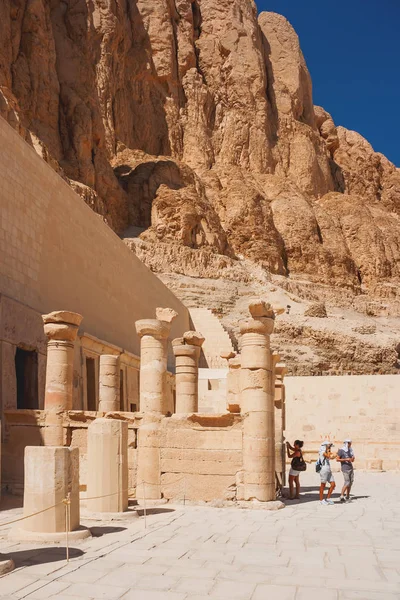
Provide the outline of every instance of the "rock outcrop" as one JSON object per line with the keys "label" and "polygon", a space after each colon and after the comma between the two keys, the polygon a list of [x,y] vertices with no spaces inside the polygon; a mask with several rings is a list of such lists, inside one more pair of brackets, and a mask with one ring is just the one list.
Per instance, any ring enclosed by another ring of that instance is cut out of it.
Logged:
{"label": "rock outcrop", "polygon": [[386,302],[385,315],[400,315],[400,171],[357,133],[336,126],[328,112],[313,105],[311,79],[295,31],[284,17],[271,12],[258,15],[254,0],[144,0],[112,2],[77,0],[70,2],[3,0],[0,4],[0,113],[49,163],[155,272],[245,282],[280,277],[280,286],[292,285],[310,301],[340,304],[344,296],[355,311],[383,314],[379,305]]}

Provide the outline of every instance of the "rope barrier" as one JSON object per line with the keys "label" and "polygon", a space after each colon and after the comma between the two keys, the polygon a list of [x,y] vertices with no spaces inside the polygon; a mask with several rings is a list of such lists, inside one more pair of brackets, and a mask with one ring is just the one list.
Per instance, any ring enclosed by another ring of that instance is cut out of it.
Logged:
{"label": "rope barrier", "polygon": [[34,516],[36,516],[43,513],[55,508],[60,505],[66,502],[66,499],[64,499],[59,502],[45,509],[38,511],[27,516],[24,516],[5,523],[0,523],[0,527],[8,526],[17,522],[25,520]]}
{"label": "rope barrier", "polygon": [[[65,508],[65,524],[66,546],[66,560],[68,563],[70,559],[69,544],[69,534],[71,526],[71,493],[68,492],[67,497],[55,504],[51,506],[26,516],[20,517],[4,523],[0,523],[0,527],[5,527],[13,524],[33,517],[42,514],[59,506],[64,504]],[[114,496],[123,493],[128,492],[128,497],[132,497],[132,493],[129,496],[129,492],[135,490],[139,487],[140,483],[139,482],[135,488],[129,488],[113,493],[100,496],[85,498],[79,498],[79,502],[100,499]],[[147,530],[147,513],[146,498],[145,485],[155,485],[152,483],[142,480],[141,484],[143,487],[143,502],[144,526]],[[184,481],[183,500],[184,506],[186,502],[186,476],[183,476],[176,480],[175,484],[183,480]]]}
{"label": "rope barrier", "polygon": [[[4,523],[0,522],[0,527],[5,527],[15,523],[21,521],[25,520],[43,513],[55,508],[60,505],[63,504],[70,507],[71,503],[70,497],[70,493],[68,493],[67,497],[55,504],[46,508],[26,516],[21,517]],[[92,500],[101,499],[114,496],[123,493],[128,492],[132,492],[136,490],[138,486],[135,488],[130,488],[119,491],[113,493],[100,496],[85,498],[79,498],[80,503]],[[145,502],[145,485],[156,485],[153,483],[142,480],[144,481],[139,482],[143,485],[143,499]],[[173,483],[177,483],[183,480],[186,482],[186,477],[182,477]],[[134,497],[132,493],[128,497],[130,498]],[[186,484],[185,489],[186,491]],[[185,497],[185,491],[184,494]]]}

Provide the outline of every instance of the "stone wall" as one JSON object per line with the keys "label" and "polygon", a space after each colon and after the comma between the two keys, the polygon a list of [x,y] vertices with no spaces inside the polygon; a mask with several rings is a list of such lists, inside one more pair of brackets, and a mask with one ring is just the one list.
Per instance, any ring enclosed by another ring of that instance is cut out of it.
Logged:
{"label": "stone wall", "polygon": [[[22,494],[24,482],[24,451],[26,446],[40,446],[44,443],[45,411],[16,410],[5,412],[3,422],[4,433],[1,456],[2,460],[2,486],[15,494]],[[86,489],[87,477],[87,437],[88,427],[96,417],[103,416],[103,413],[83,411],[70,411],[64,415],[64,427],[68,430],[67,437],[69,447],[79,447],[80,465],[80,488],[83,493]],[[134,488],[136,484],[136,464],[137,430],[141,421],[141,414],[129,413],[118,413],[118,418],[128,421],[128,449],[129,471],[129,488]]]}
{"label": "stone wall", "polygon": [[[25,307],[20,325],[19,342],[32,345],[32,338],[43,339],[40,319],[34,315],[62,309],[83,314],[82,328],[86,333],[121,347],[134,354],[139,354],[139,340],[135,330],[135,321],[142,318],[153,318],[156,306],[169,306],[179,314],[172,326],[171,340],[190,328],[188,311],[172,292],[133,254],[113,231],[84,202],[70,187],[4,120],[0,117],[0,211],[0,294],[17,301]],[[9,313],[11,329],[19,316],[16,312],[13,316]]]}
{"label": "stone wall", "polygon": [[225,414],[227,415],[194,415],[182,417],[175,416],[163,420],[162,427],[161,460],[161,490],[164,497],[168,499],[183,500],[195,500],[212,501],[218,499],[232,500],[236,495],[236,486],[239,482],[238,475],[242,468],[242,418],[238,415]]}
{"label": "stone wall", "polygon": [[[236,497],[236,487],[239,482],[238,475],[242,468],[242,420],[240,416],[227,414],[215,416],[195,415],[181,417],[176,415],[161,419],[161,491],[164,498],[180,501],[184,499],[210,501],[220,499],[230,500]],[[5,412],[4,418],[5,439],[3,441],[2,456],[3,462],[2,483],[11,493],[22,494],[24,475],[23,470],[24,450],[26,445],[38,446],[43,444],[43,431],[45,424],[45,411],[14,410]],[[86,490],[87,478],[87,441],[88,427],[100,413],[84,411],[69,411],[64,417],[64,426],[68,431],[67,437],[69,446],[79,448],[80,460],[80,488],[83,494]],[[142,413],[112,413],[117,418],[121,418],[128,422],[128,444],[129,488],[133,491],[136,487],[137,457],[137,439],[142,420]]]}
{"label": "stone wall", "polygon": [[396,375],[366,376],[302,377],[285,377],[286,397],[286,438],[292,442],[297,438],[305,440],[305,450],[306,458],[315,458],[322,438],[330,436],[337,448],[347,436],[352,439],[356,457],[356,467],[360,468],[389,470],[400,469],[400,377]]}

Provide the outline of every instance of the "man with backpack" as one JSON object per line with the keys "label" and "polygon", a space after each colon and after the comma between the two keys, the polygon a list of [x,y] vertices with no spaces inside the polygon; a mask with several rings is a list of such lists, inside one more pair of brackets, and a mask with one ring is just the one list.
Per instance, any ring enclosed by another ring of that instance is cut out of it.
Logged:
{"label": "man with backpack", "polygon": [[[330,460],[337,457],[331,451],[333,445],[330,441],[326,441],[321,444],[319,452],[319,457],[316,464],[316,471],[319,472],[321,480],[319,496],[321,505],[332,505],[335,503],[331,500],[331,496],[335,488],[335,481],[331,469]],[[330,483],[326,501],[324,498],[324,492],[327,483]]]}

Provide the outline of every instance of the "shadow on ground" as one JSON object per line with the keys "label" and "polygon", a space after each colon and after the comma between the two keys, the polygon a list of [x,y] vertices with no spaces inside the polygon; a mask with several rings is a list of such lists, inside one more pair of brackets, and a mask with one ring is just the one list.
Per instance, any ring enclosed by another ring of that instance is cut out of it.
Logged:
{"label": "shadow on ground", "polygon": [[[146,510],[146,516],[148,516],[166,513],[175,512],[175,509],[169,508],[150,508]],[[144,509],[138,509],[136,513],[140,516],[144,516]]]}
{"label": "shadow on ground", "polygon": [[[66,562],[66,548],[62,546],[52,547],[46,546],[48,547],[35,549],[16,551],[7,551],[7,559],[12,559],[14,562],[16,567],[36,565],[61,561]],[[81,549],[73,548],[69,548],[69,554],[70,558],[77,558],[82,556],[85,554]]]}
{"label": "shadow on ground", "polygon": [[93,537],[100,537],[108,534],[121,532],[126,530],[126,527],[104,526],[93,526],[95,527],[90,527],[90,531]]}
{"label": "shadow on ground", "polygon": [[[288,489],[284,488],[284,497],[280,499],[288,506],[297,504],[301,504],[311,502],[319,502],[319,486],[301,486],[300,499],[296,499],[292,500],[289,499],[289,493]],[[371,497],[367,495],[363,496],[359,495],[351,495],[351,502],[361,499],[365,499]],[[333,493],[331,499],[340,504],[339,500],[340,494],[340,489]],[[329,488],[328,484],[325,489],[324,497],[327,498],[327,491]]]}

